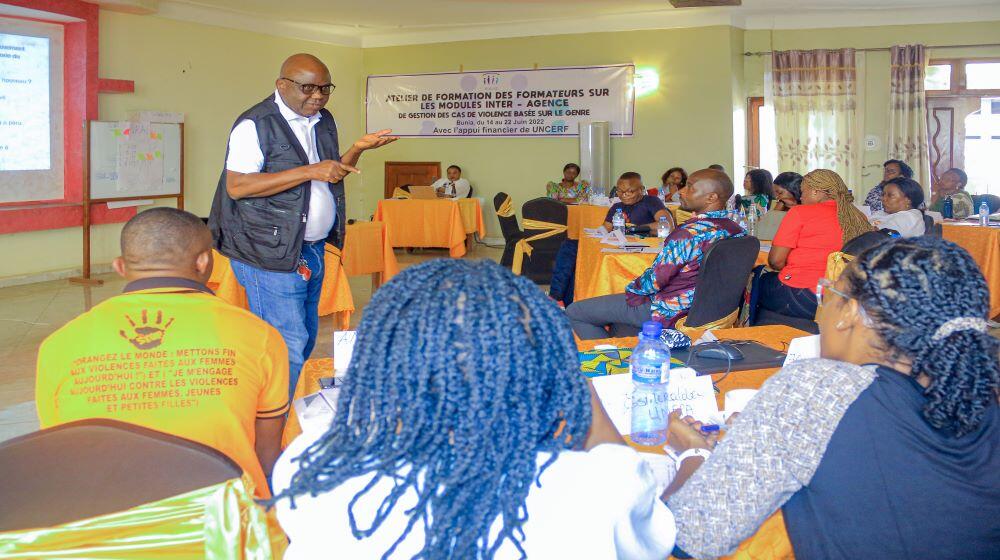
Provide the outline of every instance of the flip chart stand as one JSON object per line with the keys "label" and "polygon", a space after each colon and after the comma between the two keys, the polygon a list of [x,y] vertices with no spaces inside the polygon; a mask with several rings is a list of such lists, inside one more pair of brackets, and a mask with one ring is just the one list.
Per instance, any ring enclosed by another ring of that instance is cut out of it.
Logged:
{"label": "flip chart stand", "polygon": [[84,129],[83,172],[83,197],[82,206],[83,212],[82,233],[83,243],[82,256],[82,275],[69,278],[70,283],[88,286],[103,285],[103,280],[92,278],[91,273],[91,230],[92,224],[91,205],[112,202],[164,199],[174,198],[178,209],[184,210],[184,123],[179,124],[180,129],[179,156],[180,160],[179,179],[179,191],[174,194],[153,194],[132,196],[91,198],[91,176],[90,172],[91,134],[91,121],[85,121]]}

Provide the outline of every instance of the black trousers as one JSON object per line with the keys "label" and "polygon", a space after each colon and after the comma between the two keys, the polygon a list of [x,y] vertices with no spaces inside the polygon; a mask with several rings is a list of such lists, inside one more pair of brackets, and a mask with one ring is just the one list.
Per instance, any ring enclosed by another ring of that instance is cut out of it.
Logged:
{"label": "black trousers", "polygon": [[759,291],[758,305],[763,308],[783,315],[813,320],[817,310],[816,295],[814,289],[806,288],[792,288],[782,283],[779,278],[779,272],[767,272],[760,276],[757,287]]}

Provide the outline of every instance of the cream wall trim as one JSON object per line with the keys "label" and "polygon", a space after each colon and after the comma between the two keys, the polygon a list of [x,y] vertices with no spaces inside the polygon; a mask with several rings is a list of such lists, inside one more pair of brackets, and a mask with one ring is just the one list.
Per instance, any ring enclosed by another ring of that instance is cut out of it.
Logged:
{"label": "cream wall trim", "polygon": [[87,0],[118,10],[130,6],[158,9],[156,15],[167,18],[336,45],[367,48],[507,38],[587,33],[707,27],[721,25],[750,30],[765,29],[811,29],[995,21],[1000,21],[1000,5],[986,5],[973,7],[864,9],[803,9],[765,10],[749,8],[671,9],[604,16],[551,19],[543,21],[520,21],[516,19],[481,25],[382,28],[270,19],[252,12],[224,9],[203,5],[194,0]]}
{"label": "cream wall trim", "polygon": [[360,29],[353,26],[338,26],[304,21],[284,20],[278,21],[247,12],[229,10],[197,5],[192,3],[164,0],[159,3],[159,10],[156,15],[165,18],[221,27],[248,31],[282,37],[319,42],[340,46],[361,47]]}

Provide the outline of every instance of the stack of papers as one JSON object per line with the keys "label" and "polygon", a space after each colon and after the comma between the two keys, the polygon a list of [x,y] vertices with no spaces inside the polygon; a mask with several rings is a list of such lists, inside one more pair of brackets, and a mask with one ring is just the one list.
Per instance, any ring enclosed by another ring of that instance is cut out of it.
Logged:
{"label": "stack of papers", "polygon": [[644,245],[624,245],[614,248],[602,248],[601,253],[637,253],[658,254],[661,250],[657,247],[652,247]]}
{"label": "stack of papers", "polygon": [[608,232],[602,227],[597,228],[584,228],[584,232],[587,237],[600,239],[604,237]]}

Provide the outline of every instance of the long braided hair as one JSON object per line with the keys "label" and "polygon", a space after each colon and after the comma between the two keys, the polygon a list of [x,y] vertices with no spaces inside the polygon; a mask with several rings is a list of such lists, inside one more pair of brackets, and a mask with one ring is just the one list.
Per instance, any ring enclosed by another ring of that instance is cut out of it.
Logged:
{"label": "long braided hair", "polygon": [[[382,557],[387,559],[415,526],[423,525],[424,546],[416,559],[490,559],[507,540],[525,557],[523,525],[529,517],[524,505],[529,490],[560,451],[582,446],[591,422],[589,391],[579,369],[578,356],[566,315],[531,282],[491,262],[436,259],[407,269],[375,293],[359,326],[355,352],[339,396],[336,415],[328,431],[296,459],[299,467],[290,484],[273,501],[304,495],[315,496],[355,477],[375,475],[348,505],[352,532],[359,539],[374,534],[405,493],[417,493],[417,505],[406,513],[409,525]],[[371,527],[359,527],[354,508],[383,477],[393,482],[393,490],[380,502]],[[488,533],[499,516],[503,525],[492,543]],[[552,454],[540,469],[536,462],[539,451]]]}
{"label": "long braided hair", "polygon": [[842,230],[842,240],[845,244],[857,236],[875,230],[863,213],[853,206],[853,198],[842,178],[835,171],[824,169],[817,169],[805,175],[802,180],[801,187],[804,192],[808,188],[813,188],[826,194],[836,201],[837,207],[837,218]]}
{"label": "long braided hair", "polygon": [[890,356],[909,360],[912,364],[912,375],[926,374],[932,381],[924,393],[928,398],[922,415],[934,428],[961,436],[976,430],[989,406],[995,405],[1000,384],[1000,341],[983,331],[974,329],[955,330],[946,336],[934,338],[938,328],[947,321],[958,318],[986,319],[989,309],[989,289],[977,265],[967,252],[951,242],[939,238],[924,236],[887,241],[864,252],[843,273],[848,295],[856,298],[871,319]]}

